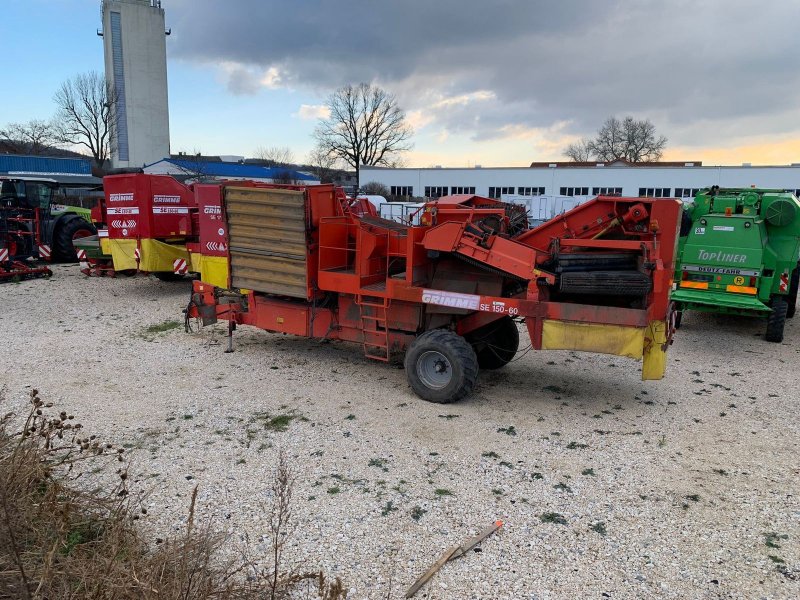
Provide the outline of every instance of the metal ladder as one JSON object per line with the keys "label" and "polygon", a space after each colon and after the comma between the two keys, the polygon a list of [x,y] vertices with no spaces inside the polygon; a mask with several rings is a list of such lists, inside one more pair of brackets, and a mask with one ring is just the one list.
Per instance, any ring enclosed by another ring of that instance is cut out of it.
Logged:
{"label": "metal ladder", "polygon": [[390,357],[389,340],[389,335],[387,323],[387,311],[389,304],[389,299],[384,297],[367,296],[359,294],[356,299],[360,310],[364,353],[366,357],[388,363]]}

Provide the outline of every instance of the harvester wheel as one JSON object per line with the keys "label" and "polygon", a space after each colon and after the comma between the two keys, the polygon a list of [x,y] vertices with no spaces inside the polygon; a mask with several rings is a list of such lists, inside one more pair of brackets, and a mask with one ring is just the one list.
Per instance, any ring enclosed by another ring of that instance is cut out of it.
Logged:
{"label": "harvester wheel", "polygon": [[787,297],[788,306],[787,313],[787,318],[792,318],[795,316],[797,299],[798,297],[798,289],[800,286],[800,264],[799,262],[792,275],[790,281],[789,293]]}
{"label": "harvester wheel", "polygon": [[184,279],[185,275],[171,272],[154,272],[153,275],[161,281],[166,282],[172,282],[179,281]]}
{"label": "harvester wheel", "polygon": [[58,261],[76,262],[77,258],[76,250],[73,244],[73,240],[97,234],[96,228],[90,223],[81,217],[77,216],[73,216],[62,223],[57,228],[53,238],[53,258]]}
{"label": "harvester wheel", "polygon": [[499,319],[471,333],[467,336],[476,353],[479,368],[492,370],[501,368],[513,359],[519,349],[519,331],[515,322],[511,318],[506,316]]}
{"label": "harvester wheel", "polygon": [[472,392],[477,378],[478,370],[478,360],[472,347],[464,338],[449,330],[435,329],[423,333],[412,342],[406,354],[404,363],[410,385],[417,395],[427,401],[439,403],[450,403],[462,399]]}
{"label": "harvester wheel", "polygon": [[778,343],[782,342],[784,337],[784,330],[788,307],[788,303],[781,297],[775,297],[772,302],[772,311],[769,315],[765,337],[766,341]]}

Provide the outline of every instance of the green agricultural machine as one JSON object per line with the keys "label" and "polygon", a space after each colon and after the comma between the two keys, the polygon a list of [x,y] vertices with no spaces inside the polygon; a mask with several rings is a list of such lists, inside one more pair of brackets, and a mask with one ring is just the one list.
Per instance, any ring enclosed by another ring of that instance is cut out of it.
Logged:
{"label": "green agricultural machine", "polygon": [[679,327],[683,310],[767,317],[766,341],[781,342],[784,336],[785,320],[795,315],[798,290],[800,247],[800,201],[790,192],[767,189],[721,189],[716,186],[700,192],[686,208],[679,241],[675,288],[671,297],[676,306],[675,326]]}

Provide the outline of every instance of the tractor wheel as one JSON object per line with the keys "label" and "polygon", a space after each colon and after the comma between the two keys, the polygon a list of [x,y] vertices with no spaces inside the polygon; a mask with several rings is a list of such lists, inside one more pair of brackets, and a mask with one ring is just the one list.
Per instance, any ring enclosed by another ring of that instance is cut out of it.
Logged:
{"label": "tractor wheel", "polygon": [[674,322],[674,326],[675,330],[681,329],[680,328],[682,323],[682,319],[683,311],[681,310],[676,310],[675,313]]}
{"label": "tractor wheel", "polygon": [[185,275],[171,272],[156,272],[152,273],[159,281],[167,282],[173,282],[183,280],[185,277]]}
{"label": "tractor wheel", "polygon": [[769,316],[766,330],[765,339],[770,342],[779,343],[783,341],[784,335],[784,330],[788,308],[788,303],[781,297],[775,297],[772,302],[772,311]]}
{"label": "tractor wheel", "polygon": [[786,299],[788,303],[787,316],[788,318],[792,318],[795,316],[798,293],[798,289],[800,286],[800,264],[799,262],[791,277],[790,282],[789,293]]}
{"label": "tractor wheel", "polygon": [[501,368],[511,361],[518,351],[519,345],[519,331],[515,322],[509,317],[503,317],[469,334],[467,338],[475,351],[480,369],[492,370]]}
{"label": "tractor wheel", "polygon": [[73,240],[94,235],[98,232],[93,225],[81,217],[74,216],[63,221],[57,228],[53,237],[53,257],[55,261],[73,262],[77,261],[77,255],[73,244]]}
{"label": "tractor wheel", "polygon": [[404,363],[410,385],[417,395],[428,401],[438,403],[450,403],[462,399],[472,392],[477,378],[478,370],[478,360],[472,347],[464,338],[449,330],[435,329],[423,333],[412,342],[406,354]]}

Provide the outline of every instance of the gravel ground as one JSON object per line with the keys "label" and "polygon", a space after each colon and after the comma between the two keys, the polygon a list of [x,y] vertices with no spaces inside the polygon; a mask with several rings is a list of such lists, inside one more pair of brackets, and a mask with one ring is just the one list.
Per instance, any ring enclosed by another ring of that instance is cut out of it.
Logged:
{"label": "gravel ground", "polygon": [[[501,371],[481,374],[475,395],[455,405],[431,405],[412,395],[401,368],[367,361],[355,345],[318,342],[243,328],[236,333],[236,352],[225,355],[223,324],[188,335],[179,328],[150,333],[147,328],[179,320],[190,290],[187,282],[169,284],[146,278],[86,279],[72,266],[58,266],[52,279],[0,285],[0,386],[6,386],[6,409],[21,409],[31,386],[90,430],[132,448],[134,485],[149,492],[148,534],[162,537],[183,526],[193,486],[200,485],[198,513],[213,517],[219,529],[231,532],[231,549],[263,552],[273,471],[278,449],[285,449],[298,476],[295,492],[296,533],[287,552],[288,564],[341,576],[355,598],[374,598],[397,597],[447,548],[501,517],[507,524],[476,552],[446,565],[416,597],[444,599],[487,598],[800,598],[800,460],[798,456],[798,398],[793,375],[799,368],[800,319],[788,324],[784,345],[763,342],[763,322],[687,314],[672,351],[666,380],[641,383],[638,364],[623,358],[565,352],[528,353]],[[290,416],[285,432],[269,428],[271,419]]]}

